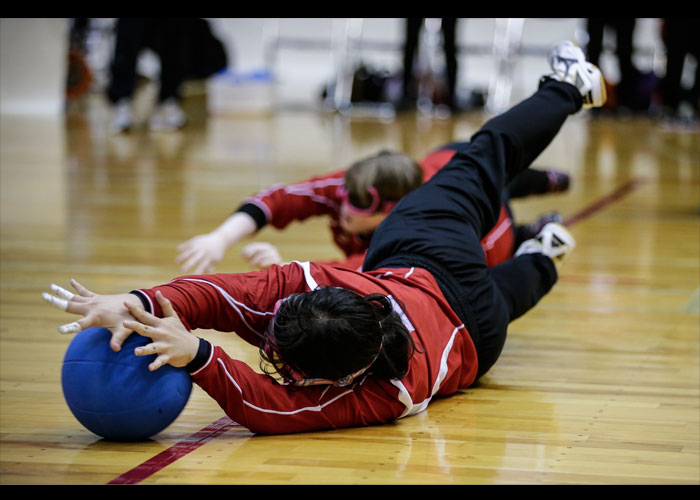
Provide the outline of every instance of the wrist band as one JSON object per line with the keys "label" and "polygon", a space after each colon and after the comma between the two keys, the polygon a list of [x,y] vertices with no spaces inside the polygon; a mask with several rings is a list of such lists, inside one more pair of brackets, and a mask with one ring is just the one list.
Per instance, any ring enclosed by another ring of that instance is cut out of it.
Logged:
{"label": "wrist band", "polygon": [[198,370],[205,365],[209,358],[211,353],[211,344],[207,341],[199,337],[199,345],[197,353],[194,358],[189,364],[185,366],[185,370],[190,373],[192,373]]}

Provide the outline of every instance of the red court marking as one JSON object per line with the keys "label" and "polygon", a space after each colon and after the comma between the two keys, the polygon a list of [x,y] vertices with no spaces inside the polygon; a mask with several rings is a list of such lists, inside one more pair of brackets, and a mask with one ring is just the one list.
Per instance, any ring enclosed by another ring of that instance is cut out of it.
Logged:
{"label": "red court marking", "polygon": [[[184,440],[176,444],[127,472],[119,476],[108,483],[121,485],[132,484],[137,484],[172,463],[234,427],[242,427],[227,417],[223,417]],[[643,179],[637,178],[622,186],[612,193],[598,200],[565,220],[564,225],[571,226],[591,216],[597,212],[618,201],[644,183]]]}
{"label": "red court marking", "polygon": [[646,182],[645,179],[640,178],[636,178],[625,184],[610,194],[600,199],[573,215],[564,220],[564,225],[569,227],[577,223],[590,217],[597,212],[620,200]]}
{"label": "red court marking", "polygon": [[123,485],[134,484],[138,483],[201,446],[232,428],[241,426],[227,417],[223,417],[189,437],[183,440],[127,472],[114,479],[107,484]]}

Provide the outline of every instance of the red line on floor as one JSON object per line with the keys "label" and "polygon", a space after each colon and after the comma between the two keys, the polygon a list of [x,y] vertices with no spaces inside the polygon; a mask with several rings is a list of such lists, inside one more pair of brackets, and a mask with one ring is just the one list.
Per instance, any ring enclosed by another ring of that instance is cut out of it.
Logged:
{"label": "red line on floor", "polygon": [[610,194],[594,202],[580,211],[565,219],[564,224],[565,226],[569,227],[581,221],[591,217],[594,214],[614,203],[620,200],[626,196],[646,182],[643,178],[635,178],[622,186]]}
{"label": "red line on floor", "polygon": [[232,428],[241,426],[227,417],[223,417],[189,437],[179,442],[155,456],[123,474],[117,477],[108,483],[114,485],[122,485],[137,484],[182,457],[193,451]]}

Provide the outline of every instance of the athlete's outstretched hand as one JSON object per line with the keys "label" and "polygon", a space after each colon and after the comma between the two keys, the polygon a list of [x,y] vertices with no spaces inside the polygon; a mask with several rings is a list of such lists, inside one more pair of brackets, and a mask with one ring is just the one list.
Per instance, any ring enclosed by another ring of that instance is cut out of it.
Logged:
{"label": "athlete's outstretched hand", "polygon": [[185,242],[179,245],[178,250],[179,254],[175,262],[182,264],[182,271],[191,271],[195,274],[208,274],[214,270],[224,256],[229,245],[223,237],[217,232],[212,232],[196,236]]}
{"label": "athlete's outstretched hand", "polygon": [[123,326],[153,340],[149,344],[136,348],[135,354],[140,356],[157,354],[156,358],[149,366],[149,370],[154,371],[167,363],[175,367],[184,367],[196,356],[199,346],[199,339],[188,331],[182,323],[169,300],[164,297],[160,291],[156,291],[156,299],[159,303],[163,313],[163,317],[159,318],[145,311],[141,303],[126,302],[124,305],[136,319],[124,321]]}
{"label": "athlete's outstretched hand", "polygon": [[276,247],[270,243],[264,242],[255,242],[245,246],[242,250],[241,254],[251,267],[261,269],[265,269],[274,264],[282,264],[282,259]]}
{"label": "athlete's outstretched hand", "polygon": [[139,298],[131,294],[101,295],[93,293],[79,283],[75,279],[71,279],[71,285],[77,291],[77,295],[55,284],[50,287],[53,294],[43,292],[42,296],[46,302],[66,312],[84,316],[76,321],[64,325],[58,328],[59,332],[65,334],[76,333],[91,327],[103,327],[109,329],[112,333],[110,347],[115,351],[120,351],[123,341],[133,332],[123,325],[124,321],[134,317],[124,303],[141,304]]}
{"label": "athlete's outstretched hand", "polygon": [[179,245],[176,261],[181,264],[183,271],[191,271],[195,274],[207,274],[213,271],[223,258],[227,250],[244,238],[255,233],[258,229],[256,221],[249,215],[243,212],[237,212],[232,215],[213,231],[196,236]]}

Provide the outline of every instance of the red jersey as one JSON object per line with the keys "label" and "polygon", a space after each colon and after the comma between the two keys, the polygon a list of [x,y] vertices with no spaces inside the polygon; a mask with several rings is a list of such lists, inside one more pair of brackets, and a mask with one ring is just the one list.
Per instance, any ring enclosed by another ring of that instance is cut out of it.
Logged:
{"label": "red jersey", "polygon": [[230,418],[256,433],[286,433],[387,423],[398,418],[413,415],[425,409],[433,397],[450,395],[474,382],[478,368],[477,355],[469,333],[447,302],[431,274],[421,268],[381,269],[366,273],[314,263],[293,262],[283,266],[272,265],[268,270],[237,274],[220,274],[180,277],[165,285],[145,290],[137,290],[156,316],[163,316],[154,294],[159,289],[171,302],[187,329],[211,329],[234,333],[257,347],[272,318],[275,301],[295,293],[312,291],[319,285],[343,287],[363,295],[381,293],[389,297],[396,312],[412,335],[418,350],[411,359],[406,375],[401,380],[381,380],[369,374],[359,377],[347,387],[325,386],[290,387],[254,370],[245,363],[232,358],[219,347],[213,346],[205,364],[192,374],[193,380],[216,400]]}
{"label": "red jersey", "polygon": [[[359,270],[370,241],[369,237],[351,234],[343,230],[339,222],[340,216],[341,195],[339,189],[344,186],[345,169],[322,176],[317,176],[296,184],[275,186],[244,201],[258,207],[265,215],[266,223],[281,230],[294,221],[301,221],[313,216],[324,215],[330,217],[329,226],[334,242],[346,256],[348,260],[328,262],[330,264]],[[512,221],[504,204],[501,211],[500,218],[496,225],[482,241],[486,262],[489,267],[503,262],[513,256],[514,234]],[[419,164],[423,172],[423,182],[427,181],[449,161],[457,150],[447,147],[430,153],[421,160]]]}

